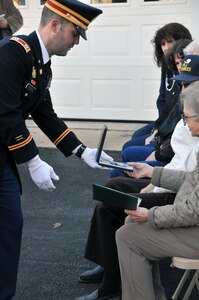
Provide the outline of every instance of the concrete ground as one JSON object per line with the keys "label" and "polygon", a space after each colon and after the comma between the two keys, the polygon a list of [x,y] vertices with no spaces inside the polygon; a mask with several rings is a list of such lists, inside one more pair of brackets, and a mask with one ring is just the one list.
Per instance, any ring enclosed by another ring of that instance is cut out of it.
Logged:
{"label": "concrete ground", "polygon": [[[92,147],[97,147],[100,134],[104,124],[108,125],[108,132],[104,147],[105,150],[110,150],[121,151],[123,144],[131,138],[132,132],[145,125],[144,123],[131,123],[109,122],[105,122],[101,121],[97,122],[91,121],[67,121],[66,123],[69,128],[73,130],[80,140],[89,147],[94,148]],[[27,120],[27,125],[34,138],[35,141],[38,147],[48,147],[46,148],[56,147],[52,143],[41,131],[32,120]]]}

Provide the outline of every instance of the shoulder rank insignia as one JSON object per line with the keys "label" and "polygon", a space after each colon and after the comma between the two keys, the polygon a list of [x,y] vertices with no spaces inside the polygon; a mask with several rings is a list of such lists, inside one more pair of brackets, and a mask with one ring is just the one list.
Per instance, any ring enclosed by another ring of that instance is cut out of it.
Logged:
{"label": "shoulder rank insignia", "polygon": [[31,51],[31,49],[27,43],[22,39],[17,37],[12,37],[10,40],[14,41],[18,43],[23,47],[26,52],[27,53]]}

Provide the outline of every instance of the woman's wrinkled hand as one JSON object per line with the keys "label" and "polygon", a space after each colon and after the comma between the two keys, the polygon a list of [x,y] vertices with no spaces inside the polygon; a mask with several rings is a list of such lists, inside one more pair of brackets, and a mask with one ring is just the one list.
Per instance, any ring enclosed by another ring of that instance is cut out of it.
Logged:
{"label": "woman's wrinkled hand", "polygon": [[143,207],[138,207],[137,210],[129,210],[125,209],[125,213],[131,216],[132,220],[137,223],[146,223],[148,220],[148,209],[147,209]]}

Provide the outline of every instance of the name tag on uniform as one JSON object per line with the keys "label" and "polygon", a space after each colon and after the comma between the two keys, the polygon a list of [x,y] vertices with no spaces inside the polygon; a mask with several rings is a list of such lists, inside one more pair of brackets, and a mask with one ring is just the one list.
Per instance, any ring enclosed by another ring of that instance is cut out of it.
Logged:
{"label": "name tag on uniform", "polygon": [[29,92],[33,94],[36,90],[36,88],[33,84],[29,83],[24,87],[29,91]]}

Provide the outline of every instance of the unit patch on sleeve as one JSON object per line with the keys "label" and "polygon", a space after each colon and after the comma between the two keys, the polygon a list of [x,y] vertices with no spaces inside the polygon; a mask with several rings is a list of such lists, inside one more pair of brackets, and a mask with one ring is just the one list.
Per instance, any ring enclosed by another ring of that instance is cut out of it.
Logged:
{"label": "unit patch on sleeve", "polygon": [[9,40],[14,41],[18,43],[23,47],[26,52],[27,53],[28,53],[32,50],[31,49],[27,43],[22,39],[18,37],[13,37]]}

